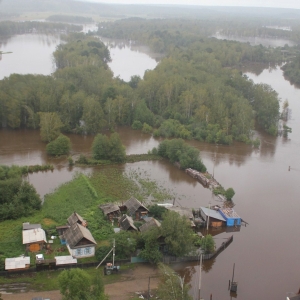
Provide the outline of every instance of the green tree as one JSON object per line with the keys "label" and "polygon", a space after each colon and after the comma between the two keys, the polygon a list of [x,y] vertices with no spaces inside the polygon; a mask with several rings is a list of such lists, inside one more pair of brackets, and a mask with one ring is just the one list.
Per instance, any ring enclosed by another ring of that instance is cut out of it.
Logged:
{"label": "green tree", "polygon": [[130,257],[132,253],[136,250],[136,247],[137,243],[135,234],[130,232],[122,231],[121,232],[114,235],[115,243],[115,249],[116,257],[119,259],[125,259]]}
{"label": "green tree", "polygon": [[99,270],[96,274],[92,283],[91,296],[90,294],[89,300],[107,300],[109,299],[108,295],[105,294],[104,288],[104,284],[102,275]]}
{"label": "green tree", "polygon": [[107,136],[102,134],[97,134],[95,138],[94,139],[92,146],[92,150],[93,158],[99,160],[104,160],[109,159],[109,153],[110,149],[109,140]]}
{"label": "green tree", "polygon": [[161,224],[161,235],[165,238],[165,242],[168,247],[169,253],[176,256],[182,256],[187,254],[193,250],[193,245],[194,239],[190,221],[187,217],[179,215],[177,212],[171,211],[167,211],[163,216],[163,220]]}
{"label": "green tree", "polygon": [[114,133],[110,136],[109,145],[109,159],[112,161],[118,162],[122,162],[125,160],[126,156],[125,148],[122,144],[120,137],[118,133]]}
{"label": "green tree", "polygon": [[228,188],[225,192],[225,196],[227,200],[232,200],[232,199],[235,194],[235,190],[234,192],[233,188]]}
{"label": "green tree", "polygon": [[188,285],[184,283],[184,277],[182,278],[177,274],[169,267],[165,265],[160,263],[159,265],[159,269],[162,275],[162,280],[159,285],[157,291],[157,293],[160,299],[169,300],[190,300],[194,299],[188,294],[189,289]]}
{"label": "green tree", "polygon": [[58,281],[60,292],[63,297],[63,300],[89,300],[91,291],[91,279],[90,275],[81,269],[77,268],[68,270],[64,270],[58,277]]}
{"label": "green tree", "polygon": [[70,152],[71,144],[70,140],[67,136],[60,134],[55,140],[50,142],[46,147],[46,150],[48,154],[56,156],[65,155],[66,155]]}
{"label": "green tree", "polygon": [[215,249],[215,243],[212,236],[209,234],[207,235],[200,240],[200,245],[202,250],[203,249],[205,253],[213,253]]}
{"label": "green tree", "polygon": [[40,133],[42,141],[46,142],[50,142],[57,138],[60,134],[60,130],[63,126],[63,124],[60,119],[57,113],[55,112],[41,112],[39,113],[40,119]]}
{"label": "green tree", "polygon": [[160,261],[162,257],[162,253],[160,252],[159,247],[158,239],[160,236],[160,229],[155,227],[150,229],[144,233],[142,233],[142,239],[144,243],[144,247],[139,254],[140,257],[150,262],[155,264],[159,262]]}

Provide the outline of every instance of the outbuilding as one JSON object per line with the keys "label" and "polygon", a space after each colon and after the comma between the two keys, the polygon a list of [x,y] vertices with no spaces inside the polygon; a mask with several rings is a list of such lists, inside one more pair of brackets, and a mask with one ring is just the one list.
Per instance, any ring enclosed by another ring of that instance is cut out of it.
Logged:
{"label": "outbuilding", "polygon": [[204,207],[200,207],[200,214],[203,219],[207,222],[207,221],[209,222],[209,226],[217,228],[217,227],[221,227],[226,225],[226,221],[219,211],[212,209]]}
{"label": "outbuilding", "polygon": [[45,231],[44,230],[40,228],[36,228],[36,229],[23,230],[22,232],[23,238],[23,244],[26,245],[26,249],[27,251],[36,252],[41,251],[45,243],[47,243]]}
{"label": "outbuilding", "polygon": [[136,220],[140,220],[142,216],[143,217],[146,216],[149,212],[149,210],[139,201],[136,198],[132,197],[131,198],[127,200],[124,204],[125,209],[126,207],[127,213],[127,214]]}
{"label": "outbuilding", "polygon": [[100,205],[99,207],[107,217],[110,221],[114,218],[115,218],[119,217],[121,213],[120,214],[120,209],[118,205],[112,203],[108,203],[106,204]]}
{"label": "outbuilding", "polygon": [[10,271],[14,271],[28,269],[30,266],[30,257],[26,256],[19,256],[21,257],[10,258],[6,258],[5,261],[5,270]]}
{"label": "outbuilding", "polygon": [[241,224],[241,217],[232,209],[234,208],[222,208],[220,209],[219,210],[220,214],[224,217],[226,221],[226,225],[230,227],[231,226],[240,226]]}

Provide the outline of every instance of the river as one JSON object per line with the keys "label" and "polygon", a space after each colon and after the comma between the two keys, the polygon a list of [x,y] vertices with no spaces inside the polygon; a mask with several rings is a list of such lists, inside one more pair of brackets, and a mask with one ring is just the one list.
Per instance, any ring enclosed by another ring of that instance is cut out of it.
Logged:
{"label": "river", "polygon": [[[214,260],[204,263],[202,274],[202,285],[201,296],[207,300],[211,293],[214,300],[231,299],[228,290],[228,281],[231,277],[233,264],[236,265],[235,278],[238,282],[238,298],[243,300],[266,299],[280,300],[285,298],[287,292],[296,292],[299,288],[299,274],[300,264],[299,253],[300,241],[297,234],[299,217],[300,171],[299,149],[300,145],[300,90],[287,82],[284,78],[279,67],[264,70],[258,74],[244,71],[249,78],[258,83],[270,83],[283,100],[288,99],[293,116],[287,123],[294,130],[287,138],[270,136],[260,133],[261,145],[260,150],[254,150],[249,146],[238,142],[231,146],[206,144],[191,140],[190,143],[201,150],[202,158],[208,169],[225,188],[233,187],[236,193],[234,199],[236,212],[250,224],[234,234],[233,243]],[[55,171],[29,175],[29,181],[32,182],[42,196],[52,191],[60,184],[70,180],[76,171],[90,173],[97,170],[92,168],[69,168],[65,159],[49,158],[45,152],[45,144],[40,141],[39,132],[35,130],[2,130],[0,132],[0,164],[17,164],[21,165],[51,163],[55,165]],[[126,172],[134,169],[146,172],[148,176],[173,192],[178,205],[196,208],[217,202],[210,192],[180,170],[168,163],[155,161],[134,163],[118,166]],[[144,153],[158,145],[159,140],[129,128],[118,128],[127,153]],[[191,293],[196,297],[199,278],[199,269],[197,264],[188,263],[173,266],[191,285]],[[70,135],[74,154],[90,152],[93,137]],[[211,231],[218,245],[232,234],[231,233]]]}

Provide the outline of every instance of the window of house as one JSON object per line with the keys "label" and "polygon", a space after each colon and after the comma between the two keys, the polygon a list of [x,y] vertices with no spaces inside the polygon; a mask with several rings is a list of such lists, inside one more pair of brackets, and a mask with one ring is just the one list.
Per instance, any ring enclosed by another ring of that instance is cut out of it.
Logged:
{"label": "window of house", "polygon": [[82,249],[76,249],[76,255],[80,256],[81,254],[82,256]]}
{"label": "window of house", "polygon": [[84,253],[87,254],[91,254],[92,252],[92,248],[91,247],[87,247],[84,249]]}

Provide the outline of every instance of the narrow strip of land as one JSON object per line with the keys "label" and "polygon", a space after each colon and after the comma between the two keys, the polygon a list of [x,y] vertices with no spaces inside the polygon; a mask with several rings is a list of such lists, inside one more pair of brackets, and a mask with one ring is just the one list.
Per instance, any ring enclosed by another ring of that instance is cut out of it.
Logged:
{"label": "narrow strip of land", "polygon": [[[150,289],[154,289],[158,287],[159,277],[158,269],[154,266],[147,264],[139,264],[136,268],[128,270],[121,274],[120,281],[113,283],[105,285],[105,291],[109,296],[109,300],[125,300],[129,299],[132,294],[136,292],[148,291],[149,276],[150,278]],[[30,300],[35,297],[39,297],[48,298],[51,300],[61,300],[62,298],[58,289],[53,291],[33,292],[20,293],[8,294],[2,294],[3,300]]]}

